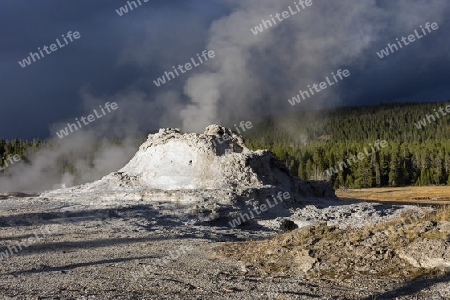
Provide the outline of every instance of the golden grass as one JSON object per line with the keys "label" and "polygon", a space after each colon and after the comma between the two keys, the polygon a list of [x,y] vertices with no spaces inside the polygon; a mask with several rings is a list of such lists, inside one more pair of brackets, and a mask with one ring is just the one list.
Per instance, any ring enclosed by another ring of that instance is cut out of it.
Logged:
{"label": "golden grass", "polygon": [[436,221],[450,221],[450,205],[446,205],[438,209],[436,215]]}
{"label": "golden grass", "polygon": [[379,188],[357,189],[349,189],[346,191],[337,190],[336,194],[339,198],[346,199],[362,200],[366,201],[387,202],[421,204],[450,205],[450,186],[425,186],[423,187],[410,187],[388,188]]}

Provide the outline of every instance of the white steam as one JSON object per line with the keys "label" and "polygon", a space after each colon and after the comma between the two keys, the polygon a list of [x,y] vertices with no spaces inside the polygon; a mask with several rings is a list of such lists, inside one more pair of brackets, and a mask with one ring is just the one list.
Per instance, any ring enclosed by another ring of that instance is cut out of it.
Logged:
{"label": "white steam", "polygon": [[[226,120],[257,111],[264,112],[291,109],[287,100],[297,94],[299,89],[306,90],[307,85],[319,82],[338,69],[348,68],[353,76],[358,76],[379,49],[373,45],[385,45],[392,41],[391,36],[405,36],[426,22],[440,22],[448,9],[450,4],[442,0],[420,1],[392,1],[381,6],[382,1],[371,0],[365,1],[346,0],[340,1],[312,1],[313,5],[267,29],[257,35],[253,34],[250,29],[260,24],[262,20],[269,20],[269,16],[288,11],[289,6],[295,10],[294,1],[287,0],[277,1],[268,0],[252,1],[237,1],[231,0],[226,2],[233,6],[235,12],[213,23],[210,32],[209,41],[206,48],[216,51],[216,58],[204,67],[208,69],[203,73],[193,75],[188,81],[186,89],[193,105],[189,104],[182,112],[183,129],[194,130],[205,127],[212,120]],[[342,86],[334,85],[302,103],[303,108],[317,108],[342,102],[340,95]],[[213,98],[208,98],[209,92],[200,88],[206,86],[212,88]]]}

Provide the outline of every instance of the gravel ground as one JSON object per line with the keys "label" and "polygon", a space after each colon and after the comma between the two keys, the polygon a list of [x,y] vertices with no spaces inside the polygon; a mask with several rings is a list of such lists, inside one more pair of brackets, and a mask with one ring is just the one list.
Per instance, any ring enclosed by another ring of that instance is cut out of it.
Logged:
{"label": "gravel ground", "polygon": [[[285,276],[271,277],[243,263],[218,256],[215,249],[221,242],[268,238],[276,235],[276,221],[260,221],[259,225],[270,224],[263,228],[257,224],[239,229],[231,229],[224,220],[209,224],[197,224],[191,220],[164,214],[152,203],[144,201],[125,201],[103,205],[87,205],[73,201],[58,202],[50,199],[5,197],[0,203],[0,250],[9,254],[0,261],[0,299],[259,299],[450,299],[449,277],[403,283],[390,282],[382,278],[366,280],[364,278],[339,280],[311,279]],[[294,212],[296,222],[332,221],[336,218],[344,218],[349,225],[353,220],[368,219],[368,215],[383,218],[398,213],[399,207],[385,206],[373,206],[351,204],[347,207],[336,201],[333,206],[326,202],[315,205],[310,203]],[[14,254],[8,252],[8,246]]]}

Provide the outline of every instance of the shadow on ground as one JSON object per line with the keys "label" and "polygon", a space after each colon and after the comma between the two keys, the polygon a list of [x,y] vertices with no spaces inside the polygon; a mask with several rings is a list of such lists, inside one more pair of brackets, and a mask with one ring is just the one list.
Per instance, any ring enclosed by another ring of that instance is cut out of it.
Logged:
{"label": "shadow on ground", "polygon": [[11,272],[6,274],[0,274],[3,275],[13,275],[15,276],[23,274],[45,273],[46,272],[63,272],[68,270],[75,269],[81,267],[86,267],[105,264],[125,262],[136,260],[140,260],[147,259],[158,258],[155,256],[143,256],[139,257],[121,258],[103,260],[97,261],[71,264],[63,266],[55,267],[48,266],[44,265],[39,269],[24,270]]}
{"label": "shadow on ground", "polygon": [[[448,283],[447,286],[449,286],[450,282],[450,271],[444,275],[434,278],[418,279],[408,282],[397,288],[393,290],[382,293],[377,293],[363,299],[363,300],[384,299],[394,299],[400,296],[410,296],[415,294],[419,292],[424,289],[431,287],[436,284],[441,283]],[[449,288],[449,294],[450,292],[450,286]]]}

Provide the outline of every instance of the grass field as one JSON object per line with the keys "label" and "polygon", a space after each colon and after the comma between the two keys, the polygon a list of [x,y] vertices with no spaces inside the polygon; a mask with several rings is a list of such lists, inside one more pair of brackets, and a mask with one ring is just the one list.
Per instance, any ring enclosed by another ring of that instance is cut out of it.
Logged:
{"label": "grass field", "polygon": [[422,187],[409,187],[387,188],[350,189],[345,191],[337,189],[336,194],[339,198],[346,199],[364,200],[368,201],[401,203],[422,204],[450,205],[450,186],[426,186]]}

